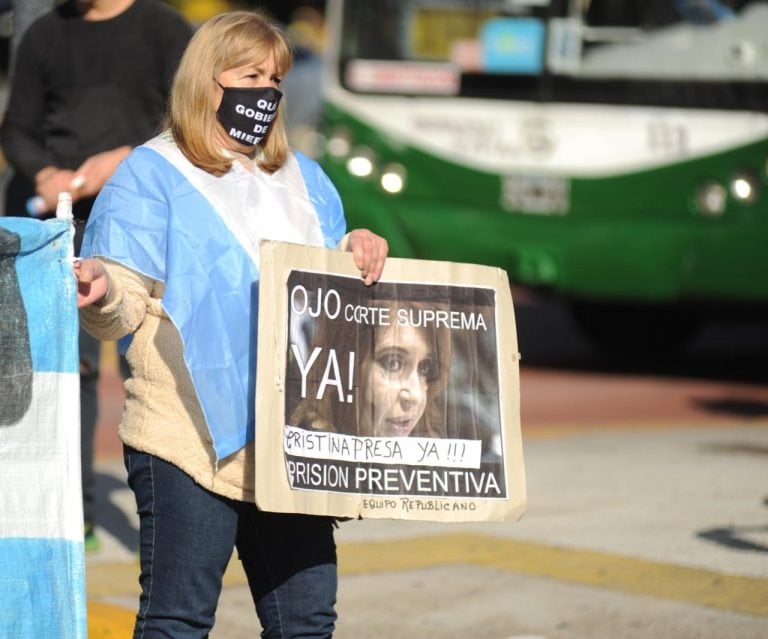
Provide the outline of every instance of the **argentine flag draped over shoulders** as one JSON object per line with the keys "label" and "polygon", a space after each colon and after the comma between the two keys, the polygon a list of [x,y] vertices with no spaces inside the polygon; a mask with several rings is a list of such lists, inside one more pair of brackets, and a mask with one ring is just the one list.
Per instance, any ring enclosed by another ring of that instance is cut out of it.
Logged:
{"label": "argentine flag draped over shoulders", "polygon": [[76,289],[69,253],[72,236],[71,223],[62,220],[38,221],[30,218],[0,218],[0,636],[16,639],[79,638],[86,635],[83,523],[80,468],[79,370]]}
{"label": "argentine flag draped over shoulders", "polygon": [[347,231],[338,192],[316,162],[294,152],[282,168],[270,176],[256,168],[250,172],[236,162],[227,174],[217,177],[188,163],[167,132],[136,149],[122,163],[99,195],[90,216],[80,255],[107,257],[165,284],[162,306],[181,334],[185,358],[219,460],[238,450],[254,438],[256,339],[258,320],[259,248],[261,240],[274,240],[335,248]]}

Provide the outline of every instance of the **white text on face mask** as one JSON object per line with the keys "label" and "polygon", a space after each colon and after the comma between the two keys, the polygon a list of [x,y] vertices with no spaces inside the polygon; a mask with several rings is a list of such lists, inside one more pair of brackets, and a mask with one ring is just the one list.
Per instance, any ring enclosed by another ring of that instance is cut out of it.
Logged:
{"label": "white text on face mask", "polygon": [[277,106],[277,102],[268,102],[265,100],[260,100],[257,104],[258,110],[241,104],[236,105],[235,110],[237,113],[253,119],[270,121],[274,119]]}
{"label": "white text on face mask", "polygon": [[261,125],[256,125],[255,130],[256,135],[246,133],[235,128],[231,128],[228,133],[230,137],[249,145],[258,144],[263,138],[267,128]]}

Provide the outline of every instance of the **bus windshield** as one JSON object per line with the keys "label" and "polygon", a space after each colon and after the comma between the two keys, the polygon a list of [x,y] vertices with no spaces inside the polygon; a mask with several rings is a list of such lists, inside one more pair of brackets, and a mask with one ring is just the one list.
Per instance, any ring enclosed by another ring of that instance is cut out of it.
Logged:
{"label": "bus windshield", "polygon": [[[669,97],[669,84],[703,88],[735,84],[748,86],[736,99],[746,106],[764,106],[765,86],[768,75],[768,51],[762,42],[768,29],[768,0],[379,0],[375,2],[345,2],[339,61],[342,84],[351,91],[412,94],[429,93],[544,100],[615,101],[622,90],[630,92],[627,100],[663,104],[683,100],[704,107],[723,106],[723,99],[688,91],[688,96]],[[644,84],[647,94],[637,88],[634,84]]]}

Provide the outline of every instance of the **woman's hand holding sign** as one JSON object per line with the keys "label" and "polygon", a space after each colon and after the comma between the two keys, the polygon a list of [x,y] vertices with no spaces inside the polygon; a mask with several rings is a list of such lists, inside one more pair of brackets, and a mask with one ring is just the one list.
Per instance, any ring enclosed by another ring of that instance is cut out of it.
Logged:
{"label": "woman's hand holding sign", "polygon": [[388,251],[388,244],[386,240],[366,229],[356,229],[348,235],[347,251],[352,252],[355,264],[360,271],[366,285],[371,285],[380,279]]}
{"label": "woman's hand holding sign", "polygon": [[99,305],[103,304],[110,289],[110,278],[103,265],[98,259],[88,258],[89,259],[76,260],[74,264],[74,272],[77,282],[77,301],[78,309],[93,304]]}

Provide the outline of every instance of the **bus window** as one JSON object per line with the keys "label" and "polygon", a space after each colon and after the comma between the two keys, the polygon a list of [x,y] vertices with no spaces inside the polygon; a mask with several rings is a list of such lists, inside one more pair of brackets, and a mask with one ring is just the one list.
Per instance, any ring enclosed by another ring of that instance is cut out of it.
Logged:
{"label": "bus window", "polygon": [[726,2],[719,0],[656,0],[650,1],[630,0],[592,0],[585,13],[583,27],[583,54],[575,75],[585,78],[618,77],[652,80],[677,79],[708,81],[722,80],[761,81],[765,79],[768,60],[762,43],[768,24],[768,7],[765,2],[756,1]]}
{"label": "bus window", "polygon": [[391,60],[407,59],[411,61],[452,61],[456,55],[456,49],[469,44],[479,46],[483,31],[491,20],[502,18],[527,18],[543,16],[549,2],[537,0],[488,0],[468,3],[464,0],[385,0],[372,3],[348,3],[344,19],[342,56],[347,59],[357,58]]}
{"label": "bus window", "polygon": [[653,28],[677,22],[679,18],[673,2],[669,0],[591,0],[586,11],[586,22],[589,26],[600,27],[630,27]]}
{"label": "bus window", "polygon": [[638,26],[647,30],[683,21],[698,24],[711,24],[732,16],[750,2],[743,0],[591,0],[586,10],[586,22],[592,26]]}
{"label": "bus window", "polygon": [[345,13],[344,36],[342,43],[342,55],[348,59],[398,60],[404,58],[404,32],[401,22],[405,3],[389,0],[380,0],[374,3],[364,2],[349,4]]}

